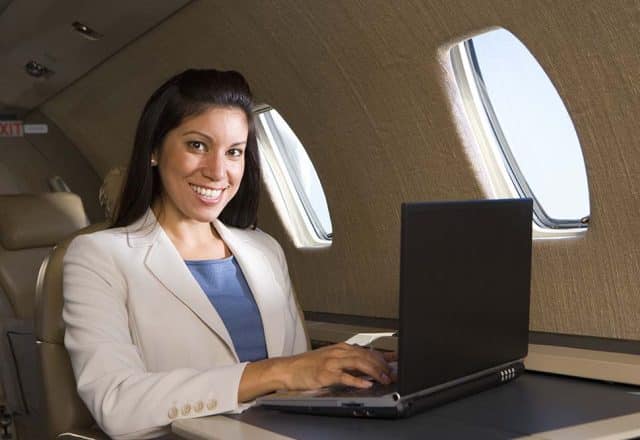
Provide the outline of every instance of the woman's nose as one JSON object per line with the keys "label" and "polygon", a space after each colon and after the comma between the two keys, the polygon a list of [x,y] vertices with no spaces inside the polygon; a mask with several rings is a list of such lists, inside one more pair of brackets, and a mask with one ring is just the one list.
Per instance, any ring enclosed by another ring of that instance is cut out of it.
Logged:
{"label": "woman's nose", "polygon": [[205,159],[203,172],[205,176],[210,178],[213,180],[223,180],[225,173],[225,165],[224,158],[216,154],[209,154]]}

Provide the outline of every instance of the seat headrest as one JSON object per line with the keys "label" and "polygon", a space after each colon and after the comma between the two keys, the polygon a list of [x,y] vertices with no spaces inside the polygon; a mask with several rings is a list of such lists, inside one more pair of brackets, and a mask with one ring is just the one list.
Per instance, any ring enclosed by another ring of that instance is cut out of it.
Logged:
{"label": "seat headrest", "polygon": [[63,192],[54,193],[0,195],[0,242],[5,249],[12,250],[52,246],[74,232],[86,226],[88,222],[81,199],[76,194]]}

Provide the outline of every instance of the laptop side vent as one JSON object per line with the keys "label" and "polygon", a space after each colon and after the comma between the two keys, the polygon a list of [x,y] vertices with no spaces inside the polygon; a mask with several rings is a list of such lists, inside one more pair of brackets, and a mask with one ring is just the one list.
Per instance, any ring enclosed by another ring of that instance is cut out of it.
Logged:
{"label": "laptop side vent", "polygon": [[519,376],[523,369],[519,366],[514,366],[516,367],[510,367],[499,371],[500,377],[500,382],[507,382]]}

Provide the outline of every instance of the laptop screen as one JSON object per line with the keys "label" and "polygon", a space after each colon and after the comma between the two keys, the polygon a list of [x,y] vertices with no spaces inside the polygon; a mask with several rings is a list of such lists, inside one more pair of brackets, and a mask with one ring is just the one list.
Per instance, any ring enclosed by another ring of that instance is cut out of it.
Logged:
{"label": "laptop screen", "polygon": [[532,202],[529,198],[510,200],[483,200],[463,202],[441,202],[407,203],[402,205],[400,282],[399,393],[405,395],[522,358],[526,355],[528,346],[531,252]]}

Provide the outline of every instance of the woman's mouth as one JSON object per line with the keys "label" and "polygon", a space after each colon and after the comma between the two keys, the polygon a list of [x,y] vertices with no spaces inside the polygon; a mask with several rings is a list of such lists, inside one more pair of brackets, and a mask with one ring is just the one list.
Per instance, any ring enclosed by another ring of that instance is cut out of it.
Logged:
{"label": "woman's mouth", "polygon": [[191,188],[199,197],[205,201],[210,202],[215,202],[219,200],[222,193],[227,187],[219,188],[209,188],[192,184],[188,184]]}

